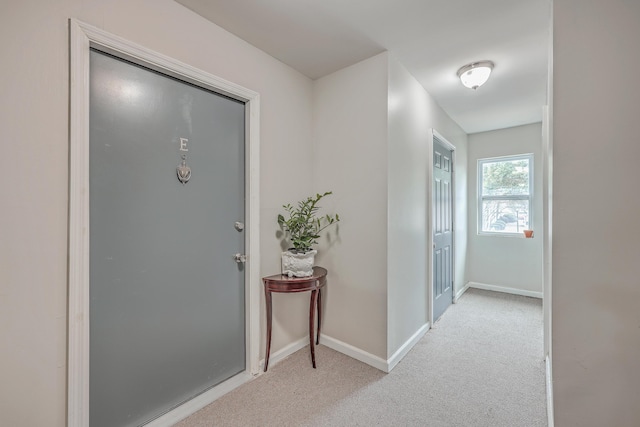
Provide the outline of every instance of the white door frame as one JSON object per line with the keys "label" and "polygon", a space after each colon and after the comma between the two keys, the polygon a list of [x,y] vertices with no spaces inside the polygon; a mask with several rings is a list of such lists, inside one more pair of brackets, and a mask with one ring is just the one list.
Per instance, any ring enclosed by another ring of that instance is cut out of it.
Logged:
{"label": "white door frame", "polygon": [[456,182],[456,168],[455,164],[456,158],[456,147],[434,129],[432,128],[429,136],[428,165],[428,179],[429,185],[427,198],[428,202],[427,238],[428,248],[428,267],[427,278],[428,288],[427,292],[428,298],[428,323],[432,326],[434,321],[433,316],[433,254],[434,238],[433,234],[434,220],[433,185],[434,181],[433,164],[433,154],[434,136],[448,149],[452,151],[451,207],[452,209],[452,258],[451,262],[452,274],[452,295],[453,299],[452,304],[456,300],[455,277],[456,253],[455,236],[456,238],[455,224],[456,206],[455,202],[456,198],[456,192],[455,188]]}
{"label": "white door frame", "polygon": [[257,93],[135,44],[87,24],[70,19],[70,137],[68,282],[68,350],[67,427],[80,427],[89,425],[89,265],[89,90],[89,60],[90,48],[101,50],[183,80],[245,102],[246,119],[245,154],[246,193],[245,220],[247,261],[245,270],[246,354],[245,371],[204,393],[148,424],[155,426],[169,426],[200,409],[234,388],[246,382],[259,372],[259,311],[260,282],[259,265],[259,97]]}

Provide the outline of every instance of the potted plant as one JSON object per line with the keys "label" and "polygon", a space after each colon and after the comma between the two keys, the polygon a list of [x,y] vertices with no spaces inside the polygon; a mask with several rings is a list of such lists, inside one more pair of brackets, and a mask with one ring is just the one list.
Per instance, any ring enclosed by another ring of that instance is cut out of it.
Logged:
{"label": "potted plant", "polygon": [[321,231],[333,224],[340,221],[339,214],[319,216],[318,212],[320,208],[317,203],[323,198],[333,193],[330,191],[309,197],[299,202],[296,207],[290,204],[282,205],[289,217],[286,217],[279,213],[277,221],[283,231],[288,234],[293,247],[282,253],[282,274],[286,274],[290,277],[308,277],[312,275],[314,259],[317,251],[311,247],[316,243]]}

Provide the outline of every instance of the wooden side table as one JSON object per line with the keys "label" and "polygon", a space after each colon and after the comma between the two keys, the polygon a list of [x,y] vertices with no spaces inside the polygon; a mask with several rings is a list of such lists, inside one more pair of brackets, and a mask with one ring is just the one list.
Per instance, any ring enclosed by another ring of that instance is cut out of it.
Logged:
{"label": "wooden side table", "polygon": [[264,372],[267,372],[269,362],[272,328],[272,292],[287,293],[293,293],[311,291],[309,317],[309,335],[312,364],[313,368],[316,368],[315,357],[314,332],[314,318],[317,307],[317,335],[315,340],[315,344],[319,344],[319,340],[321,323],[321,288],[326,285],[326,280],[327,270],[321,267],[313,267],[313,274],[309,277],[291,277],[280,274],[262,278],[264,286],[266,305],[267,329],[266,356],[265,354]]}

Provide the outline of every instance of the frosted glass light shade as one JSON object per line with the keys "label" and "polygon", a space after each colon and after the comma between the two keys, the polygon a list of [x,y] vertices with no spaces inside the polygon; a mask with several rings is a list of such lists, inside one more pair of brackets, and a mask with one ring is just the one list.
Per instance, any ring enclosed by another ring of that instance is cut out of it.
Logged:
{"label": "frosted glass light shade", "polygon": [[475,90],[476,89],[484,84],[488,79],[494,66],[493,62],[489,61],[481,61],[466,65],[458,70],[457,74],[464,86]]}

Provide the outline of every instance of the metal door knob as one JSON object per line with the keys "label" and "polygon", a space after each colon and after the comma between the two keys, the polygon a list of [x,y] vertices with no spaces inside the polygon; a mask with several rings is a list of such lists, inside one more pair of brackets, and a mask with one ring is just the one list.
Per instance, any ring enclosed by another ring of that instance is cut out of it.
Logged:
{"label": "metal door knob", "polygon": [[244,254],[237,253],[234,255],[234,259],[236,263],[245,263],[246,261],[246,255]]}

